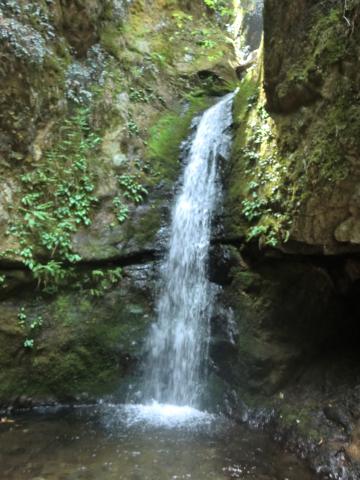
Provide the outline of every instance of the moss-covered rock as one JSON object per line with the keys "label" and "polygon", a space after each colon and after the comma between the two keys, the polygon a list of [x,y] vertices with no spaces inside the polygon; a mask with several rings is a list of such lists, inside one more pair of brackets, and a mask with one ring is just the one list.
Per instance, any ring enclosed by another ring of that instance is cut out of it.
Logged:
{"label": "moss-covered rock", "polygon": [[352,54],[357,48],[357,29],[359,5],[356,1],[347,3],[345,12],[343,5],[293,1],[285,5],[270,0],[265,3],[265,31],[263,51],[257,71],[250,72],[243,81],[235,105],[237,128],[233,158],[230,165],[227,186],[227,211],[229,215],[228,228],[229,236],[239,236],[288,251],[298,252],[334,254],[342,252],[355,252],[358,248],[358,219],[357,198],[360,152],[357,133],[360,123],[358,99],[358,62]]}
{"label": "moss-covered rock", "polygon": [[[124,381],[125,377],[132,374],[143,353],[143,346],[148,326],[152,319],[152,300],[150,291],[152,266],[148,265],[141,268],[125,270],[122,279],[109,288],[103,289],[101,284],[95,284],[91,289],[87,284],[87,272],[82,273],[73,284],[73,289],[67,289],[53,298],[40,293],[35,295],[29,291],[20,296],[10,298],[1,304],[0,337],[2,347],[0,357],[1,371],[0,404],[5,405],[12,403],[85,400],[95,399],[105,394],[112,394]],[[99,273],[105,278],[108,272],[104,270]]]}

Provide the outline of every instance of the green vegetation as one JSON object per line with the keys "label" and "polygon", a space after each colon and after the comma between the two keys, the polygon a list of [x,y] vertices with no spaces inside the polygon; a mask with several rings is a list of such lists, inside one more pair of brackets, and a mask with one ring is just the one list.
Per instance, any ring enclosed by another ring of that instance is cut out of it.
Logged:
{"label": "green vegetation", "polygon": [[254,178],[247,185],[247,197],[242,201],[243,215],[252,224],[249,228],[246,239],[262,238],[265,244],[272,246],[276,246],[279,240],[285,241],[287,236],[287,219],[286,212],[282,210],[282,199],[281,188],[286,172],[278,157],[275,140],[272,134],[272,128],[269,117],[261,103],[256,110],[256,120],[249,123],[249,129],[247,141],[247,145],[243,150],[243,156],[245,164],[245,174]]}
{"label": "green vegetation", "polygon": [[[0,331],[1,344],[0,361],[5,367],[0,370],[0,402],[6,402],[13,396],[29,396],[37,402],[55,396],[61,401],[72,399],[76,396],[85,392],[89,395],[100,396],[114,392],[114,385],[118,385],[120,379],[128,372],[129,360],[139,355],[143,339],[149,326],[149,304],[143,293],[140,295],[124,286],[120,290],[105,286],[105,291],[99,293],[97,284],[106,277],[114,284],[119,280],[111,280],[114,274],[117,279],[120,274],[110,267],[111,274],[104,269],[88,272],[90,283],[83,287],[83,291],[70,290],[61,292],[44,303],[39,293],[17,310],[2,309],[2,323],[10,334]],[[31,324],[38,319],[42,324],[30,328]],[[19,352],[19,341],[25,352]],[[90,293],[90,284],[97,290]],[[23,345],[26,339],[34,341]]]}
{"label": "green vegetation", "polygon": [[[90,129],[88,121],[90,111],[81,109],[69,119],[64,120],[63,124],[59,126],[57,143],[46,153],[35,169],[21,176],[22,188],[22,196],[20,206],[16,212],[16,219],[9,228],[8,233],[16,237],[20,247],[11,252],[21,258],[24,263],[32,272],[39,283],[46,287],[49,282],[58,283],[66,276],[64,268],[65,263],[74,264],[80,260],[79,255],[73,252],[71,244],[71,236],[81,226],[91,226],[91,212],[97,201],[94,195],[95,181],[91,166],[91,160],[101,139]],[[42,262],[41,257],[50,257],[48,261]]]}
{"label": "green vegetation", "polygon": [[144,199],[148,192],[146,188],[139,182],[139,177],[135,175],[125,174],[117,177],[118,185],[121,192],[122,193],[114,197],[113,202],[114,209],[115,215],[119,223],[123,223],[128,217],[129,210],[128,206],[126,202],[131,202],[136,204],[141,203]]}
{"label": "green vegetation", "polygon": [[127,129],[130,136],[139,136],[140,132],[139,128],[136,122],[131,118],[130,118],[127,123]]}
{"label": "green vegetation", "polygon": [[229,2],[226,0],[203,0],[206,6],[209,8],[222,16],[232,16],[234,13],[234,7],[229,7]]}
{"label": "green vegetation", "polygon": [[189,96],[187,105],[183,112],[179,111],[169,112],[162,116],[150,130],[150,136],[148,142],[148,157],[156,174],[163,179],[173,181],[178,174],[180,164],[176,161],[179,159],[181,142],[185,140],[190,131],[191,122],[195,115],[207,107],[208,103],[207,99]]}
{"label": "green vegetation", "polygon": [[3,288],[7,287],[6,286],[6,275],[4,275],[0,274],[0,289]]}
{"label": "green vegetation", "polygon": [[128,217],[129,210],[128,206],[124,204],[120,196],[118,195],[114,197],[112,203],[113,201],[114,212],[117,220],[120,224],[124,222]]}
{"label": "green vegetation", "polygon": [[153,90],[150,88],[140,88],[130,87],[129,90],[129,97],[132,102],[139,103],[149,103],[157,100],[156,96],[154,94]]}
{"label": "green vegetation", "polygon": [[89,290],[91,296],[98,298],[104,296],[106,292],[112,288],[120,281],[122,277],[123,271],[121,267],[115,267],[117,268],[103,269],[96,269],[87,274],[81,278],[81,282],[79,282],[78,287],[83,289],[84,288]]}
{"label": "green vegetation", "polygon": [[124,197],[129,200],[135,203],[139,203],[143,201],[144,197],[148,192],[146,188],[138,182],[138,178],[134,175],[124,175],[126,174],[117,177],[119,185],[123,192]]}
{"label": "green vegetation", "polygon": [[39,329],[43,324],[43,320],[41,316],[38,316],[30,318],[27,314],[24,307],[21,307],[18,314],[18,322],[26,337],[23,343],[24,348],[33,349],[35,341],[33,337]]}
{"label": "green vegetation", "polygon": [[172,13],[172,18],[174,19],[176,26],[179,30],[183,29],[186,24],[193,21],[193,16],[182,11],[178,10]]}
{"label": "green vegetation", "polygon": [[278,151],[275,124],[265,109],[265,98],[260,87],[261,80],[258,71],[250,70],[241,83],[238,95],[235,100],[234,113],[238,129],[233,148],[233,158],[236,162],[232,167],[227,199],[229,203],[233,218],[237,219],[230,228],[238,229],[237,234],[243,235],[248,242],[257,239],[261,244],[276,246],[279,241],[287,241],[290,219],[286,202],[283,203],[284,185],[287,172]]}
{"label": "green vegetation", "polygon": [[[360,149],[357,132],[360,118],[355,92],[355,73],[349,65],[349,76],[339,72],[340,66],[348,62],[350,49],[353,40],[341,6],[329,7],[325,15],[322,8],[314,6],[311,12],[311,21],[306,22],[306,43],[296,46],[296,53],[289,52],[286,45],[277,44],[273,56],[269,46],[265,63],[265,69],[275,86],[265,94],[262,85],[264,81],[263,57],[257,70],[250,70],[241,83],[239,92],[235,100],[234,114],[237,127],[227,189],[227,207],[232,224],[227,227],[232,233],[249,241],[256,239],[260,245],[276,246],[289,240],[292,227],[297,227],[296,220],[311,214],[307,211],[309,198],[323,198],[325,203],[332,197],[334,191],[351,173],[351,160]],[[278,57],[283,59],[282,71],[276,76],[271,70]],[[314,202],[315,214],[322,215],[320,204]],[[357,13],[349,7],[349,18]],[[265,109],[270,107],[271,115]]]}
{"label": "green vegetation", "polygon": [[348,43],[347,38],[347,28],[343,21],[343,12],[341,8],[332,8],[328,14],[319,13],[319,17],[317,22],[313,23],[309,33],[309,41],[303,54],[293,62],[287,73],[287,81],[282,84],[281,89],[286,88],[287,82],[292,83],[295,81],[300,82],[308,81],[311,74],[321,71],[323,67],[327,67],[337,62],[346,52]]}
{"label": "green vegetation", "polygon": [[286,403],[284,405],[280,405],[278,419],[280,426],[285,429],[288,430],[294,429],[295,425],[298,433],[305,438],[317,443],[322,442],[322,440],[326,434],[319,426],[315,424],[314,419],[315,419],[318,406],[315,402],[308,402],[300,406],[295,404],[290,405]]}

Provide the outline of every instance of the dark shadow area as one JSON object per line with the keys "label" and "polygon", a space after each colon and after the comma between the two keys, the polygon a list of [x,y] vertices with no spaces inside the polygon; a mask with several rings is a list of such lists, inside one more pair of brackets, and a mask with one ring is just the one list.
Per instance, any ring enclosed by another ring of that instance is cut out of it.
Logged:
{"label": "dark shadow area", "polygon": [[300,383],[306,391],[306,384],[312,384],[313,389],[325,392],[330,391],[329,386],[360,384],[360,280],[357,276],[359,259],[339,256],[330,257],[316,256],[293,256],[276,254],[278,258],[269,258],[261,252],[248,251],[240,253],[238,246],[214,244],[211,252],[209,273],[211,281],[220,286],[219,303],[213,314],[211,356],[217,369],[230,384],[255,394],[268,396]]}

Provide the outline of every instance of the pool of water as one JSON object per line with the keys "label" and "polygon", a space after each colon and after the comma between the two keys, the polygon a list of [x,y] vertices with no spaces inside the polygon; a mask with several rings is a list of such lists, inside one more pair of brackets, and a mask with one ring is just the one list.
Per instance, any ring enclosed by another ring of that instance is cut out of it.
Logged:
{"label": "pool of water", "polygon": [[315,476],[292,455],[285,453],[264,434],[250,431],[223,418],[185,407],[162,406],[157,404],[150,406],[120,406],[103,404],[95,407],[44,409],[16,415],[2,420],[0,427],[0,480],[189,480],[219,480],[232,479],[255,480],[314,480]]}

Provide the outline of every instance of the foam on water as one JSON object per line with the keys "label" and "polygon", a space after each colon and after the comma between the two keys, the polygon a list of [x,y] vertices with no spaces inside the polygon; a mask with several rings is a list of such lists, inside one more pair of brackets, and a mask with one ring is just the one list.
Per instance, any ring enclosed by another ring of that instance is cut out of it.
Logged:
{"label": "foam on water", "polygon": [[219,418],[217,415],[198,410],[190,406],[182,406],[167,404],[161,404],[156,402],[147,405],[143,404],[129,404],[121,405],[107,404],[103,405],[103,411],[108,424],[119,423],[123,424],[127,427],[145,427],[178,428],[195,429],[201,426],[209,425]]}
{"label": "foam on water", "polygon": [[134,424],[139,423],[146,423],[155,426],[167,427],[192,426],[196,426],[200,424],[207,424],[214,420],[215,416],[206,412],[198,410],[189,406],[181,406],[154,402],[149,405],[127,405],[125,410],[128,416],[128,423]]}

